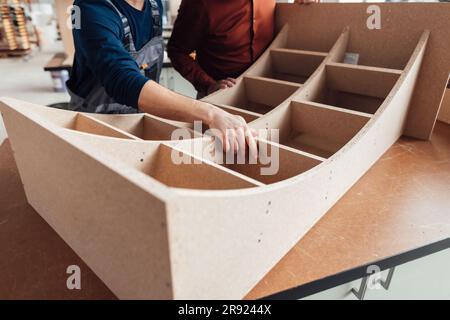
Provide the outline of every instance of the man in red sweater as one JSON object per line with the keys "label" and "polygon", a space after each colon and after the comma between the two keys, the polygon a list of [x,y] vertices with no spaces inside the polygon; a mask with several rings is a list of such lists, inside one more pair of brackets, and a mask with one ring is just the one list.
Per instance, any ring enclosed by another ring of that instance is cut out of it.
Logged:
{"label": "man in red sweater", "polygon": [[[276,0],[183,0],[180,7],[178,17],[174,25],[173,33],[168,45],[168,53],[174,67],[183,76],[193,84],[201,97],[223,88],[232,87],[235,83],[234,79],[243,73],[263,52],[267,48],[274,36],[274,16]],[[297,3],[305,3],[318,2],[318,0],[296,0]],[[191,56],[193,52],[197,53],[195,59]]]}

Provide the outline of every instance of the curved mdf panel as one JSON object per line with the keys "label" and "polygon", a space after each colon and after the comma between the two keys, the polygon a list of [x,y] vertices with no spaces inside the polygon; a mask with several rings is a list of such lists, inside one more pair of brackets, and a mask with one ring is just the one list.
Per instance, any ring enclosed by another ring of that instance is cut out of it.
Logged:
{"label": "curved mdf panel", "polygon": [[439,120],[441,120],[443,122],[450,124],[450,88],[447,88],[445,92],[446,92],[443,99],[439,115]]}
{"label": "curved mdf panel", "polygon": [[[430,34],[425,29],[410,50],[403,67],[395,68],[347,63],[349,43],[353,41],[351,28],[345,27],[330,46],[301,46],[289,39],[295,39],[295,30],[286,25],[263,55],[239,80],[235,87],[215,93],[204,100],[245,117],[255,129],[279,129],[280,141],[259,139],[261,143],[279,157],[279,170],[270,176],[261,173],[267,164],[222,165],[203,152],[201,147],[209,141],[189,125],[143,114],[123,116],[84,114],[51,109],[7,98],[2,99],[0,107],[29,202],[119,298],[153,299],[242,298],[369,168],[402,134]],[[182,141],[172,140],[172,132],[179,128],[188,128],[188,136]],[[176,165],[171,157],[174,152],[195,163]]]}

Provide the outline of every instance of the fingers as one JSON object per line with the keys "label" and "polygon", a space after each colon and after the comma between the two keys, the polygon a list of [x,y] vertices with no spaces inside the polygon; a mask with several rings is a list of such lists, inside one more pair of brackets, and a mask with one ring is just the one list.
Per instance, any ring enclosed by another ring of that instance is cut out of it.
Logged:
{"label": "fingers", "polygon": [[226,132],[223,132],[223,131],[216,128],[210,128],[205,134],[215,138],[212,139],[212,140],[214,144],[214,149],[210,152],[215,152],[215,148],[219,146],[217,143],[217,138],[220,142],[220,144],[224,152],[228,152],[229,148],[230,150],[230,145],[227,139]]}
{"label": "fingers", "polygon": [[221,80],[221,84],[227,86],[225,87],[229,88],[233,87],[236,83],[237,82],[233,81],[235,79],[231,80],[230,78],[226,78],[228,79]]}
{"label": "fingers", "polygon": [[226,129],[225,132],[224,137],[225,135],[225,143],[224,148],[225,146],[225,152],[236,152],[238,149],[238,145],[236,139],[236,133],[234,129]]}
{"label": "fingers", "polygon": [[249,152],[249,159],[253,160],[257,158],[257,145],[256,138],[257,136],[256,131],[248,126],[244,118],[240,116],[233,115],[216,107],[212,122],[208,124],[213,131],[213,135],[219,138],[222,143],[223,150],[227,153],[231,152],[235,153],[239,152],[239,156],[238,160],[245,162],[246,158],[247,145]]}
{"label": "fingers", "polygon": [[256,163],[258,156],[258,150],[256,140],[256,132],[254,129],[250,128],[247,125],[246,129],[245,136],[247,144],[249,148],[249,157],[250,163]]}
{"label": "fingers", "polygon": [[258,134],[256,130],[252,128],[248,128],[250,133],[252,136],[253,137],[255,138],[258,137]]}
{"label": "fingers", "polygon": [[210,94],[211,94],[219,90],[225,89],[233,87],[236,83],[236,80],[232,78],[226,78],[228,79],[221,80],[216,82],[207,89],[207,93]]}
{"label": "fingers", "polygon": [[231,78],[228,78],[218,81],[212,85],[207,89],[207,93],[210,94],[211,94],[219,90],[221,90],[233,87],[237,83],[235,79]]}
{"label": "fingers", "polygon": [[246,142],[245,131],[244,127],[238,127],[240,128],[236,129],[236,139],[238,148],[237,153],[238,151],[238,161],[242,162],[243,163],[245,163],[246,149]]}
{"label": "fingers", "polygon": [[238,153],[240,157],[241,161],[245,162],[246,156],[246,151],[249,150],[249,155],[248,159],[251,160],[251,163],[256,163],[258,152],[256,137],[257,135],[255,130],[249,127],[245,120],[242,117],[238,116],[236,118],[238,122],[236,129],[235,128],[236,138],[235,143],[237,143],[238,149],[235,149]]}

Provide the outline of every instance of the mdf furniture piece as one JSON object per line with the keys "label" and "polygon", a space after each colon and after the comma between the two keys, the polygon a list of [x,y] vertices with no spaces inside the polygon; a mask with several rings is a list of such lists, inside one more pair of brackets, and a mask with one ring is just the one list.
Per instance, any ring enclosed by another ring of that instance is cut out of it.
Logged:
{"label": "mdf furniture piece", "polygon": [[[409,39],[400,53],[380,52],[368,54],[374,46],[358,35],[364,32],[365,24],[344,27],[337,33],[334,26],[326,32],[335,36],[335,42],[326,50],[327,37],[316,32],[310,36],[325,43],[315,48],[310,46],[312,39],[302,38],[305,47],[293,47],[292,39],[301,34],[289,15],[309,11],[311,18],[327,13],[338,19],[340,14],[366,12],[367,5],[323,5],[300,11],[297,6],[282,5],[277,8],[278,24],[283,26],[270,48],[238,81],[238,86],[210,96],[206,100],[245,117],[255,129],[280,129],[280,143],[261,141],[278,154],[280,169],[276,175],[261,175],[262,164],[221,166],[191,146],[206,143],[208,139],[191,130],[189,140],[170,141],[173,129],[191,126],[148,115],[113,116],[109,115],[91,115],[50,109],[7,98],[2,99],[1,110],[29,202],[119,298],[242,298],[369,168],[402,134],[413,112],[418,112],[429,119],[436,119],[440,101],[424,110],[410,102],[423,95],[419,89],[425,67],[450,70],[449,60],[429,60],[430,55],[439,56],[450,43],[434,25],[450,21],[444,19],[450,7],[438,5],[425,7],[436,17],[420,30],[412,28],[399,36],[390,28],[378,30],[386,48],[396,48],[398,39]],[[396,6],[382,5],[384,15],[400,22],[412,14],[423,15],[423,7],[405,6],[406,10],[392,10]],[[346,52],[366,46],[370,49],[360,53],[360,65],[345,64]],[[176,165],[170,158],[173,151],[195,160],[197,164]],[[380,66],[375,58],[379,55],[393,56],[404,64]],[[435,125],[413,127],[412,134],[419,136]],[[432,84],[439,88],[441,79],[434,77]],[[311,27],[320,23],[312,18]],[[441,39],[443,43],[432,42],[433,38]]]}
{"label": "mdf furniture piece", "polygon": [[[320,293],[324,290],[341,293],[337,298],[356,299],[350,289],[360,287],[362,277],[367,275],[368,266],[376,265],[382,270],[396,267],[390,290],[368,290],[366,298],[389,298],[401,288],[401,293],[395,297],[408,298],[443,298],[450,287],[445,285],[446,262],[435,266],[434,254],[450,248],[450,160],[450,126],[438,121],[430,142],[401,137],[377,162],[278,263],[259,282],[244,298],[299,299],[315,294],[314,298],[326,298]],[[0,257],[6,257],[0,267],[0,299],[12,300],[21,299],[56,299],[60,300],[101,299],[118,299],[69,246],[56,233],[28,203],[9,141],[0,142],[0,190],[7,190],[0,194]],[[82,290],[66,290],[67,268],[72,265],[80,266]],[[410,268],[416,266],[416,258],[425,262],[413,277],[408,276]],[[406,277],[409,281],[400,281]]]}

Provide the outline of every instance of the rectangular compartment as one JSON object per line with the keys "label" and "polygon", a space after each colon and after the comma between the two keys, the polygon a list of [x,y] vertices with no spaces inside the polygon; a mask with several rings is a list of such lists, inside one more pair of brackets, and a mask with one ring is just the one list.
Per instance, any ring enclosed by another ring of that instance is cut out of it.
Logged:
{"label": "rectangular compartment", "polygon": [[[208,163],[194,158],[187,154],[164,145],[160,145],[152,155],[146,159],[145,164],[141,169],[141,171],[164,184],[170,187],[179,188],[192,189],[219,190],[249,188],[259,186],[260,184],[254,183],[249,179],[237,175],[217,165]],[[185,158],[184,163],[179,164],[174,160],[173,155],[177,159]],[[195,160],[201,163],[194,163]]]}
{"label": "rectangular compartment", "polygon": [[290,147],[300,150],[322,157],[327,158],[331,156],[339,150],[353,138],[365,125],[370,120],[371,115],[355,111],[343,109],[311,102],[292,102],[289,110],[283,125],[280,129],[280,139],[281,143]]}
{"label": "rectangular compartment", "polygon": [[272,80],[265,78],[245,76],[243,80],[234,87],[227,90],[227,95],[220,95],[220,101],[216,98],[208,100],[212,103],[217,103],[242,109],[261,114],[265,114],[269,112],[279,105],[299,89],[299,85],[284,83],[276,80]]}
{"label": "rectangular compartment", "polygon": [[311,51],[288,49],[280,48],[270,49],[270,56],[269,60],[260,71],[254,74],[249,71],[249,75],[259,76],[269,78],[300,84],[303,84],[310,77],[323,61],[328,53]]}
{"label": "rectangular compartment", "polygon": [[397,70],[338,63],[331,63],[326,65],[326,70],[324,78],[319,89],[309,100],[324,104],[335,106],[343,108],[373,114],[376,112],[390,92],[401,75],[401,71]]}
{"label": "rectangular compartment", "polygon": [[387,37],[381,33],[375,35],[374,33],[370,38],[361,35],[358,37],[352,37],[347,48],[347,52],[358,54],[358,65],[399,70],[404,70],[416,47],[421,37],[423,30],[418,29],[414,32],[410,33],[407,41],[401,41],[401,48],[399,51],[399,42],[393,43],[393,41],[396,41],[396,37]]}
{"label": "rectangular compartment", "polygon": [[318,165],[323,161],[320,159],[303,154],[288,149],[275,143],[259,141],[259,148],[262,148],[267,151],[267,157],[262,158],[263,164],[260,159],[257,164],[236,164],[224,164],[225,167],[248,177],[266,184],[270,184],[282,181],[298,175],[309,170]]}
{"label": "rectangular compartment", "polygon": [[[128,133],[142,140],[155,141],[164,141],[171,140],[172,133],[181,127],[168,120],[162,119],[158,117],[146,114],[140,115],[131,115],[123,116],[119,115],[115,116],[107,115],[109,116],[95,115],[103,121],[109,123],[110,125]],[[194,132],[187,128],[186,132],[189,134],[191,138],[194,136]]]}
{"label": "rectangular compartment", "polygon": [[83,114],[73,114],[75,115],[70,121],[66,121],[65,125],[63,126],[67,129],[81,132],[110,137],[126,139],[135,139],[132,135],[117,129],[108,124],[96,119]]}

